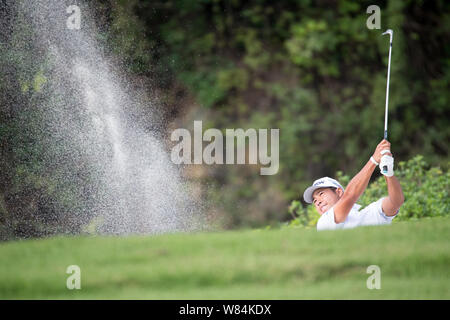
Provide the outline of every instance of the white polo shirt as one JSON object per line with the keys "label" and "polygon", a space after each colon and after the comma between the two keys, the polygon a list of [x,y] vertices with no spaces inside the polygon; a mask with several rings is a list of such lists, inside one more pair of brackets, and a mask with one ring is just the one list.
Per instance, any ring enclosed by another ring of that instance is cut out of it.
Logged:
{"label": "white polo shirt", "polygon": [[347,217],[345,221],[339,224],[335,223],[334,212],[334,207],[333,207],[323,214],[319,219],[317,225],[317,231],[326,230],[331,230],[352,228],[360,226],[390,224],[395,216],[387,216],[382,210],[382,203],[383,197],[361,210],[360,211],[361,205],[357,204],[354,204]]}

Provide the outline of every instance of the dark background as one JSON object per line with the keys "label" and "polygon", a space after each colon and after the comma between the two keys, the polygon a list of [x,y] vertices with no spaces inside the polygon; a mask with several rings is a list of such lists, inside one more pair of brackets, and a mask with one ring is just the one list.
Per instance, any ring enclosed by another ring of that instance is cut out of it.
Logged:
{"label": "dark background", "polygon": [[[120,61],[127,76],[147,85],[143,88],[158,98],[166,120],[162,135],[168,137],[174,128],[191,128],[194,120],[203,120],[204,128],[280,128],[280,170],[275,176],[260,176],[258,166],[189,166],[183,174],[200,190],[196,196],[208,203],[213,220],[225,228],[260,226],[291,219],[287,208],[315,178],[327,175],[335,177],[338,170],[352,176],[365,164],[383,135],[388,46],[388,37],[380,34],[388,28],[394,30],[389,109],[389,138],[396,161],[406,161],[420,154],[428,165],[447,168],[449,145],[450,17],[449,2],[441,1],[245,1],[238,0],[224,1],[106,1],[88,1],[98,29],[98,40],[105,48],[105,55]],[[84,199],[83,193],[70,195],[70,182],[55,189],[54,182],[62,167],[73,168],[73,184],[83,176],[83,166],[73,160],[49,166],[40,156],[45,148],[45,138],[35,134],[41,104],[39,65],[46,63],[33,44],[33,30],[28,30],[18,14],[20,2],[1,0],[0,5],[1,30],[0,35],[0,221],[3,239],[46,235],[63,232],[78,233],[86,220],[65,230],[63,222]],[[366,8],[374,3],[381,8],[381,30],[368,30]],[[19,36],[30,39],[28,47],[17,47],[15,40]],[[24,90],[24,76],[30,78],[30,90]]]}

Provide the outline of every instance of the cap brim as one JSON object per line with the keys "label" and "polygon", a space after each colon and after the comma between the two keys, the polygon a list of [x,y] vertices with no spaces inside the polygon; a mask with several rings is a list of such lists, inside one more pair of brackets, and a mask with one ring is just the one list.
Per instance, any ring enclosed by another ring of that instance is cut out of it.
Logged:
{"label": "cap brim", "polygon": [[313,203],[313,194],[315,190],[322,188],[339,188],[343,190],[345,189],[343,187],[339,185],[331,184],[332,185],[327,185],[311,186],[306,189],[303,195],[304,201],[307,203]]}
{"label": "cap brim", "polygon": [[312,203],[313,201],[312,194],[313,196],[314,191],[320,188],[322,188],[322,186],[309,186],[305,191],[303,195],[304,201],[307,203]]}

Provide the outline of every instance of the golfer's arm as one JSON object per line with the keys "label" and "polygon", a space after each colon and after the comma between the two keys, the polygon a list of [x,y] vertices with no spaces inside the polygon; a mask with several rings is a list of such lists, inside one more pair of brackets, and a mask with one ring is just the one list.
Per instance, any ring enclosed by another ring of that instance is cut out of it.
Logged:
{"label": "golfer's arm", "polygon": [[369,160],[359,173],[349,182],[343,195],[337,203],[334,208],[335,222],[340,223],[344,222],[353,206],[362,194],[366,188],[369,182],[374,170],[377,166]]}
{"label": "golfer's arm", "polygon": [[404,202],[404,197],[401,186],[398,180],[395,176],[390,177],[385,177],[387,185],[388,191],[388,197],[384,198],[382,202],[382,208],[384,213],[388,216],[392,216],[396,214],[401,206]]}

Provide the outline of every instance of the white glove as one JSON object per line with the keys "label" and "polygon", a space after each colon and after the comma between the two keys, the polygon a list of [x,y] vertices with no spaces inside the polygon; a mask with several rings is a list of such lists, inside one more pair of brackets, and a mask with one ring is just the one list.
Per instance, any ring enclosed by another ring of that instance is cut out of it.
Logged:
{"label": "white glove", "polygon": [[[381,157],[379,166],[381,174],[386,175],[384,176],[390,177],[394,175],[394,158],[391,156],[386,154]],[[388,150],[384,150],[380,153],[386,153],[391,152]]]}

